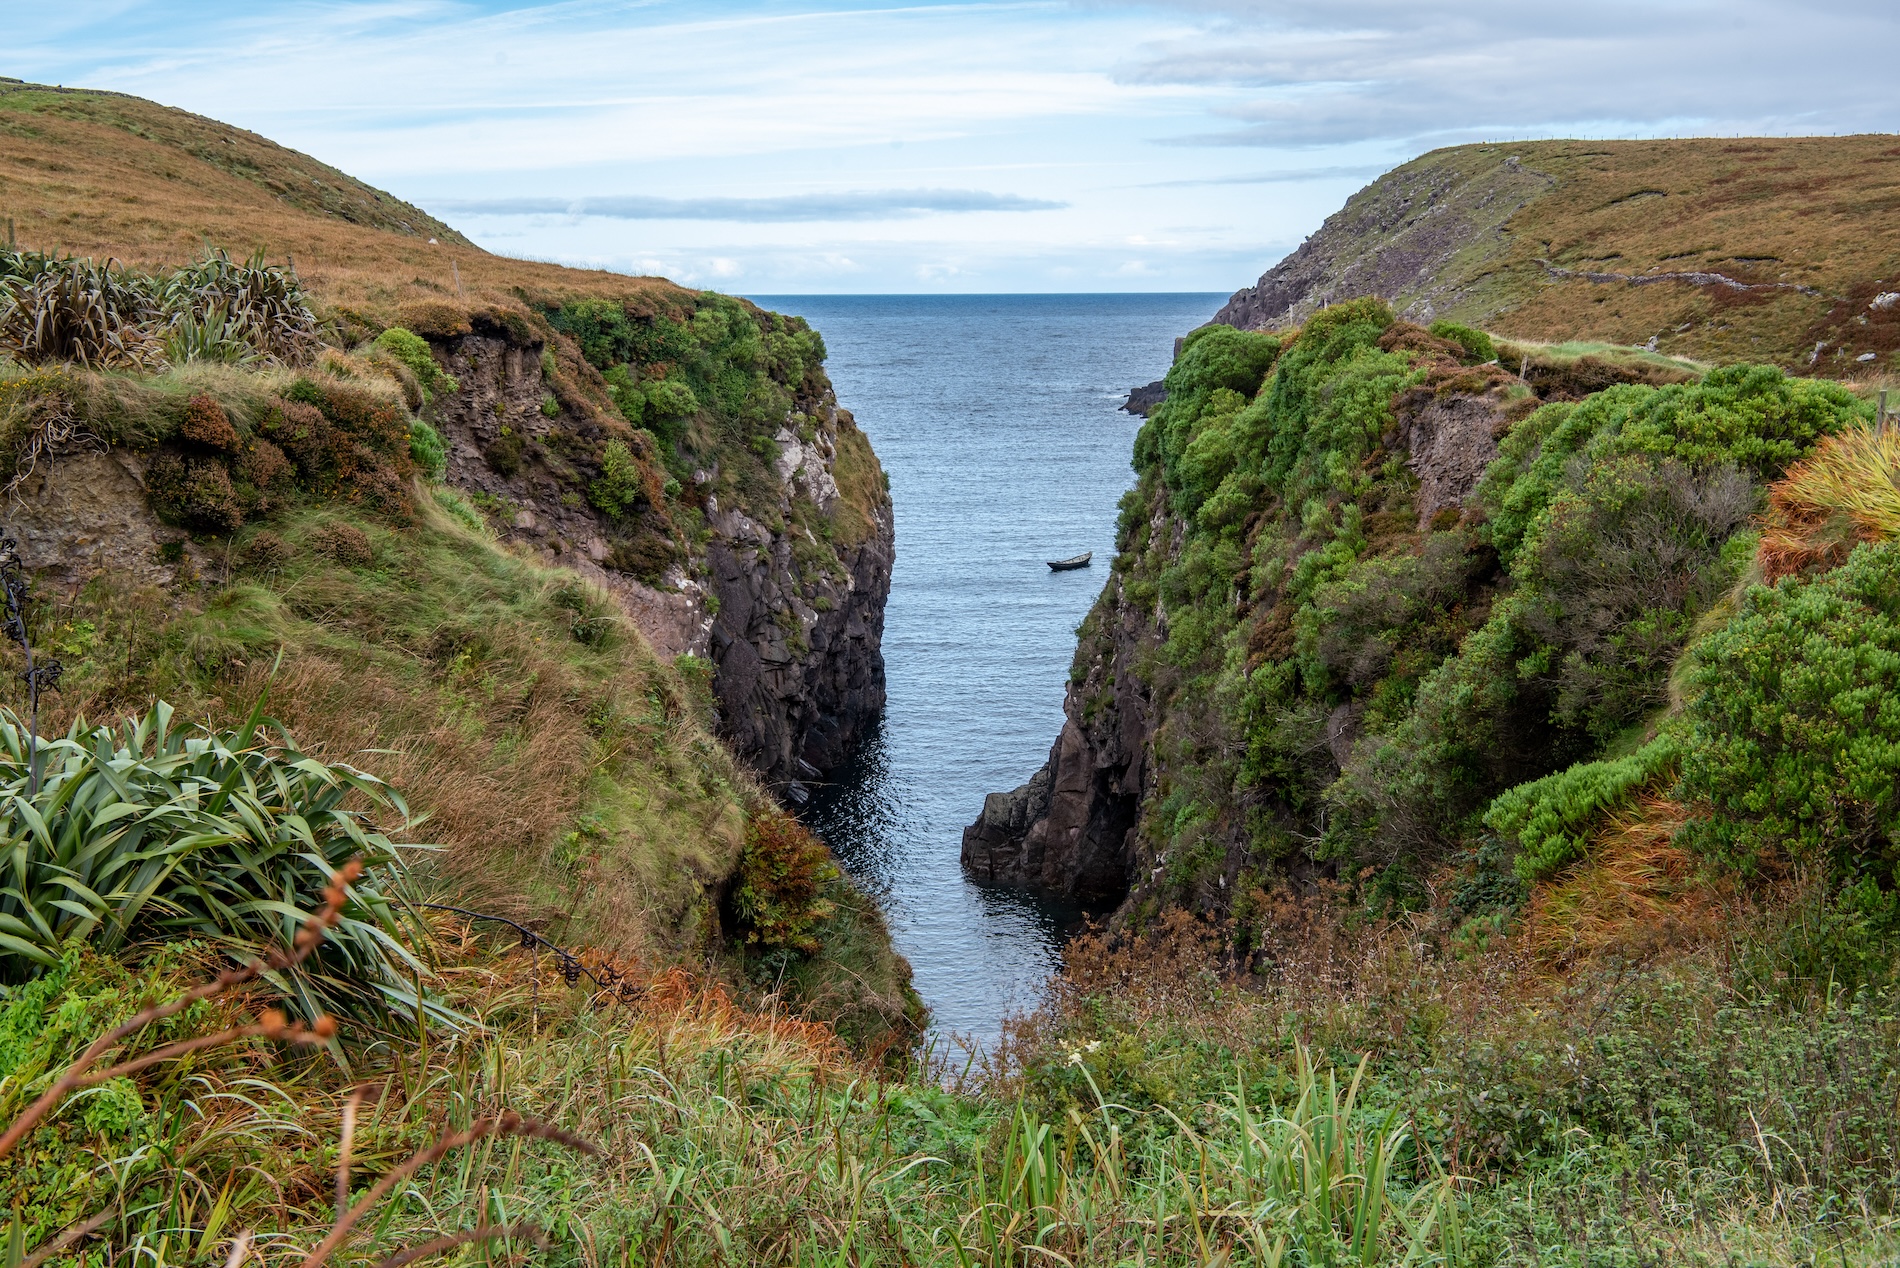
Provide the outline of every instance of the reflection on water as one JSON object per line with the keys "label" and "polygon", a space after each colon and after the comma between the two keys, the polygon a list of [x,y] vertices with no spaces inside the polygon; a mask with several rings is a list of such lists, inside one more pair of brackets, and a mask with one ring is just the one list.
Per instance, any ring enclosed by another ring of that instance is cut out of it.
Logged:
{"label": "reflection on water", "polygon": [[[933,799],[927,790],[906,786],[906,775],[896,768],[883,730],[865,738],[849,766],[815,794],[800,816],[831,845],[841,864],[887,911],[914,966],[917,988],[932,1008],[936,1028],[990,1042],[1003,1016],[1032,1007],[1055,964],[1058,947],[1085,917],[1080,908],[1013,890],[976,885],[963,877],[956,848],[944,848],[953,832],[932,830],[923,810]],[[960,837],[961,824],[944,825]]]}
{"label": "reflection on water", "polygon": [[[969,882],[959,865],[961,830],[979,813],[985,793],[1016,787],[1043,761],[1062,724],[1063,693],[1077,627],[1109,574],[1118,498],[1133,480],[1128,458],[1140,421],[1117,410],[1129,387],[1159,377],[1170,360],[1173,337],[1205,320],[1222,296],[1073,296],[757,297],[766,307],[804,316],[824,335],[837,394],[872,440],[891,479],[898,552],[883,638],[890,698],[882,728],[802,813],[856,877],[880,899],[938,1029],[992,1041],[1006,1012],[1033,1007],[1079,914]],[[1090,569],[1052,574],[1044,563],[1093,550]]]}

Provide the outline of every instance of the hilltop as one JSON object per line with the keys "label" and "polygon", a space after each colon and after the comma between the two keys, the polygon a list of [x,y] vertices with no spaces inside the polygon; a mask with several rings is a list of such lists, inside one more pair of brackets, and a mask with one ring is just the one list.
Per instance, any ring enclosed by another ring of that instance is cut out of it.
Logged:
{"label": "hilltop", "polygon": [[1878,296],[1900,288],[1900,136],[1529,142],[1438,149],[1397,167],[1354,195],[1291,255],[1229,301],[1214,320],[1251,331],[1295,326],[1324,305],[1370,295],[1386,299],[1400,317],[1423,324],[1449,319],[1523,340],[1648,345],[1665,353],[1710,362],[1747,359],[1844,375],[1867,370],[1866,353],[1884,370],[1900,345],[1900,305],[1870,307]]}
{"label": "hilltop", "polygon": [[0,78],[0,217],[11,219],[18,244],[145,266],[188,260],[210,243],[241,257],[261,248],[274,259],[290,258],[310,294],[330,309],[390,323],[402,302],[499,290],[534,301],[584,297],[634,298],[652,307],[678,303],[695,293],[672,282],[491,255],[430,214],[307,156],[240,128],[125,94],[32,84]]}

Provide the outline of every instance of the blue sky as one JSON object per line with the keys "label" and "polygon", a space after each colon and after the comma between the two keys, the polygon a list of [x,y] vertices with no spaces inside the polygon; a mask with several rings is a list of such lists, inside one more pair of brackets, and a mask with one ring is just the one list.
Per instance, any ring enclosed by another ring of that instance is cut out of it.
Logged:
{"label": "blue sky", "polygon": [[757,294],[817,292],[1229,290],[1252,281],[1378,171],[1440,144],[1535,137],[1889,131],[1900,127],[1900,95],[1890,87],[1900,4],[1661,0],[1558,5],[1422,0],[938,3],[453,3],[448,0],[186,5],[122,2],[35,6],[11,14],[0,75],[125,91],[230,121],[307,152],[438,213],[496,252],[669,275],[686,283]]}

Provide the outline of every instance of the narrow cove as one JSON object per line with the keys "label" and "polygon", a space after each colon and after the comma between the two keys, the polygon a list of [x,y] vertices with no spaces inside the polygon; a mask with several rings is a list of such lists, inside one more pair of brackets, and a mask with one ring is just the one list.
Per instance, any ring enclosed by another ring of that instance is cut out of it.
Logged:
{"label": "narrow cove", "polygon": [[[824,336],[840,403],[854,412],[889,473],[896,517],[897,553],[884,638],[889,700],[882,725],[838,778],[817,788],[803,815],[885,908],[899,950],[908,957],[938,1033],[992,1043],[1007,1013],[1033,1006],[1066,937],[1086,913],[1015,891],[972,884],[958,863],[961,832],[993,789],[1014,787],[1042,762],[1061,727],[1063,694],[1077,626],[1098,593],[1113,558],[1117,501],[1133,480],[1128,458],[1140,419],[1119,410],[1129,388],[1165,372],[1175,337],[1208,319],[1221,295],[1160,295],[755,297],[770,308],[806,317]],[[1092,568],[1052,574],[1045,561],[1094,551]]]}

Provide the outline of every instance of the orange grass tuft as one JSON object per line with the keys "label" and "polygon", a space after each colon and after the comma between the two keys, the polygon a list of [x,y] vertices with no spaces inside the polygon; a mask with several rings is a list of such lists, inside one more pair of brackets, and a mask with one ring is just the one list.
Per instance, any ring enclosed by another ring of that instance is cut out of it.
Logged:
{"label": "orange grass tuft", "polygon": [[1887,540],[1900,532],[1900,432],[1855,428],[1824,439],[1809,458],[1791,467],[1783,479],[1770,488],[1768,509],[1762,518],[1758,556],[1765,578],[1771,582],[1793,574],[1830,569],[1844,562],[1857,544]]}
{"label": "orange grass tuft", "polygon": [[1608,954],[1628,959],[1649,959],[1665,949],[1703,943],[1718,933],[1732,897],[1725,888],[1700,876],[1692,855],[1673,844],[1673,837],[1689,817],[1684,806],[1652,794],[1633,807],[1611,817],[1592,842],[1584,862],[1557,882],[1539,886],[1532,895],[1527,918],[1528,946],[1538,960],[1562,967]]}

